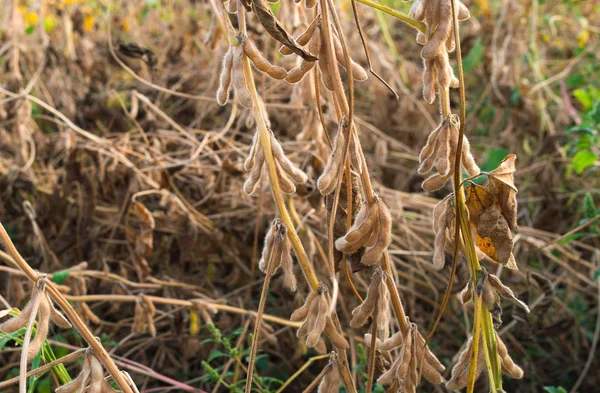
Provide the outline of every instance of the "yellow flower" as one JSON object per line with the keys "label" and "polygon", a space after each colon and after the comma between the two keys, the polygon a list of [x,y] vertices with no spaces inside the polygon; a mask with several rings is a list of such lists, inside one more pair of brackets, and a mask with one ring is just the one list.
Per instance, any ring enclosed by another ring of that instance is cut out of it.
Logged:
{"label": "yellow flower", "polygon": [[94,17],[91,15],[85,15],[84,19],[83,26],[84,31],[88,32],[88,33],[92,31],[94,27],[95,21]]}
{"label": "yellow flower", "polygon": [[37,25],[38,24],[40,20],[38,14],[32,11],[28,11],[24,16],[24,19],[25,23],[29,26]]}

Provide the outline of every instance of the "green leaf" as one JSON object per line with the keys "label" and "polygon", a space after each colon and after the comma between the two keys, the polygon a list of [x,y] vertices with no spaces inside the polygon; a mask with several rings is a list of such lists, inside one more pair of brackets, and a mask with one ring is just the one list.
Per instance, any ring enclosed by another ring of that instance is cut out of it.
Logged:
{"label": "green leaf", "polygon": [[579,151],[573,158],[571,165],[575,170],[579,175],[587,168],[593,165],[599,158],[590,150],[585,150],[583,151]]}
{"label": "green leaf", "polygon": [[597,99],[594,104],[591,111],[590,111],[588,115],[591,120],[596,124],[600,124],[600,99]]}
{"label": "green leaf", "polygon": [[577,132],[579,133],[583,133],[591,137],[595,137],[597,132],[596,130],[590,127],[584,126],[574,126],[567,129],[568,134],[569,133],[573,133]]}
{"label": "green leaf", "polygon": [[591,194],[589,192],[585,194],[583,201],[583,211],[586,218],[591,219],[595,218],[598,214],[597,207],[596,209],[595,203]]}
{"label": "green leaf", "polygon": [[595,281],[599,279],[600,277],[600,268],[598,268],[595,272],[593,276],[593,280]]}
{"label": "green leaf", "polygon": [[568,243],[573,240],[576,240],[585,236],[589,235],[589,233],[576,233],[566,237],[559,242],[560,245],[563,245]]}
{"label": "green leaf", "polygon": [[35,30],[36,26],[34,25],[30,25],[32,26],[28,26],[25,31],[27,35],[31,35]]}
{"label": "green leaf", "polygon": [[574,73],[569,75],[568,75],[566,79],[566,87],[570,89],[574,88],[579,87],[585,84],[585,80],[582,74]]}
{"label": "green leaf", "polygon": [[544,386],[544,391],[548,392],[549,393],[567,393],[567,392],[564,388],[560,387],[558,387],[546,386],[545,388]]}
{"label": "green leaf", "polygon": [[478,37],[475,42],[472,48],[467,56],[463,57],[463,69],[464,73],[469,73],[476,67],[482,63],[484,51],[484,47],[482,43],[482,38]]}
{"label": "green leaf", "polygon": [[228,357],[229,355],[225,353],[215,349],[211,351],[207,360],[205,361],[210,362],[215,359],[221,357]]}
{"label": "green leaf", "polygon": [[591,108],[593,103],[593,99],[588,91],[582,88],[578,89],[576,89],[573,93],[574,97],[579,101],[583,108],[585,112]]}
{"label": "green leaf", "polygon": [[[29,378],[29,392],[31,393],[35,392],[35,388],[37,379],[41,376],[39,375],[34,375]],[[33,371],[39,367],[41,362],[41,357],[42,351],[40,351],[34,358],[32,362],[31,370]]]}
{"label": "green leaf", "polygon": [[67,270],[64,270],[57,272],[52,275],[52,278],[55,283],[59,285],[62,285],[69,275],[69,271]]}

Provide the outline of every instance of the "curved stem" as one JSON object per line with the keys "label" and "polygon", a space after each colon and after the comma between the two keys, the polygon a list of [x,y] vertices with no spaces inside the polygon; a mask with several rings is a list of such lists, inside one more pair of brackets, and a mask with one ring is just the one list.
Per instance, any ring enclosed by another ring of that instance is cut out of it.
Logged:
{"label": "curved stem", "polygon": [[[82,337],[94,351],[94,353],[104,366],[124,393],[133,393],[132,389],[110,356],[81,319],[73,308],[59,291],[54,283],[46,282],[46,290],[54,302],[56,302]],[[39,274],[31,268],[27,262],[20,255],[2,224],[0,222],[0,238],[4,244],[7,250],[21,270],[27,275],[29,279],[35,282],[39,279]]]}
{"label": "curved stem", "polygon": [[425,33],[426,29],[425,24],[412,18],[404,13],[372,0],[356,0],[359,2],[378,10],[388,14],[396,18],[418,30],[421,32]]}
{"label": "curved stem", "polygon": [[[460,229],[464,242],[474,287],[476,289],[477,275],[481,269],[475,248],[475,240],[472,227],[468,220],[468,212],[465,200],[464,187],[462,186],[461,161],[466,118],[466,97],[459,28],[457,13],[457,0],[452,0],[452,13],[456,46],[456,56],[459,84],[460,108],[460,124],[456,157],[454,165],[454,177],[453,181],[457,211],[457,215],[460,225]],[[496,336],[494,330],[490,312],[483,306],[481,312],[474,322],[474,326],[481,326],[481,332],[485,343],[486,359],[486,364],[490,378],[492,392],[502,391],[502,385],[500,363],[498,357]],[[449,107],[449,94],[444,97]],[[474,330],[473,337],[479,336],[479,332]],[[474,349],[479,347],[479,342],[475,342]]]}
{"label": "curved stem", "polygon": [[254,104],[253,109],[256,120],[261,146],[264,152],[266,165],[274,199],[282,221],[286,227],[288,235],[304,274],[313,291],[318,291],[319,283],[315,273],[293,224],[284,202],[280,188],[274,159],[271,148],[270,133],[266,126],[264,115],[261,109],[259,97],[255,86],[252,71],[248,59],[244,56],[244,75],[246,79],[248,88]]}

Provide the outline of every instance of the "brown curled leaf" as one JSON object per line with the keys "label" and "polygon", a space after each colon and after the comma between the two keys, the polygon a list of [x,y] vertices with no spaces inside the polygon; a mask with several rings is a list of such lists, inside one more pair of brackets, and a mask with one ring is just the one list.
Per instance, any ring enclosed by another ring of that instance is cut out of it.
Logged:
{"label": "brown curled leaf", "polygon": [[317,61],[316,57],[307,52],[295,43],[288,33],[279,22],[272,12],[265,0],[252,0],[252,8],[260,22],[268,33],[276,40],[290,49],[294,53],[300,56],[307,61]]}
{"label": "brown curled leaf", "polygon": [[514,182],[514,178],[516,155],[510,154],[500,163],[499,167],[493,170],[488,177],[489,181],[488,186],[489,190],[496,198],[501,208],[502,214],[506,219],[511,230],[517,230],[517,198],[516,200],[517,189]]}

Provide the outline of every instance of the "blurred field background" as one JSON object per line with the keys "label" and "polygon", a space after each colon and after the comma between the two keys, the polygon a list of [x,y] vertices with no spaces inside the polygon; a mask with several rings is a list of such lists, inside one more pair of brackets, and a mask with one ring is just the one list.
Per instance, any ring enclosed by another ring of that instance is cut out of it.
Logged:
{"label": "blurred field background", "polygon": [[[143,391],[243,391],[244,364],[263,277],[256,267],[265,231],[276,212],[268,188],[252,198],[243,193],[243,166],[254,127],[250,111],[238,105],[218,106],[214,98],[226,43],[214,15],[215,0],[18,1],[20,18],[14,23],[6,0],[0,8],[0,218],[27,262],[69,289],[73,305]],[[516,154],[519,210],[515,252],[520,271],[503,272],[503,278],[533,310],[528,316],[507,303],[501,331],[515,361],[525,369],[524,380],[505,380],[506,392],[570,392],[584,371],[577,392],[598,392],[600,357],[595,345],[599,337],[600,262],[600,6],[596,1],[470,0],[471,17],[461,28],[468,105],[466,131],[482,170],[493,170],[509,152]],[[375,70],[400,94],[399,101],[375,78],[356,84],[356,120],[376,189],[386,200],[394,216],[393,259],[397,282],[408,315],[426,332],[431,329],[448,280],[449,268],[437,273],[431,263],[433,244],[431,209],[446,192],[424,193],[416,170],[418,154],[430,130],[436,126],[438,107],[422,102],[421,61],[413,30],[395,18],[358,3]],[[300,232],[316,268],[325,277],[322,261],[326,237],[323,199],[313,185],[319,173],[311,160],[314,141],[298,138],[307,127],[306,108],[295,101],[293,87],[287,82],[256,78],[276,135],[313,181],[290,202],[302,224]],[[269,296],[257,372],[262,392],[276,392],[301,366],[308,365],[285,391],[302,392],[327,361],[304,347],[288,317],[303,302],[306,287],[291,295],[276,277]],[[463,306],[454,296],[432,343],[432,350],[448,366],[470,330]],[[0,254],[0,299],[6,306],[23,307],[30,286],[5,254]],[[154,296],[156,337],[133,328],[135,305],[142,295]],[[367,65],[348,1],[337,2],[354,60]],[[19,352],[0,339],[0,380],[18,375]],[[366,381],[363,333],[356,332],[350,353],[356,380]],[[83,344],[75,331],[51,333],[51,344],[58,357]],[[207,317],[189,299],[204,299],[219,306],[209,329]],[[271,58],[289,70],[291,60],[276,53],[279,47],[271,38],[262,41]],[[32,391],[47,393],[56,388],[52,374],[42,374]],[[340,317],[344,326],[357,300],[342,297]],[[462,289],[470,276],[465,264],[460,264],[453,291]],[[384,4],[408,13],[410,2],[388,0]],[[360,292],[366,291],[368,276],[355,274]],[[445,389],[424,383],[420,391],[441,392]],[[279,10],[296,6],[292,1],[282,0]],[[484,377],[478,383],[478,391],[487,391]],[[341,293],[349,289],[343,279]]]}

